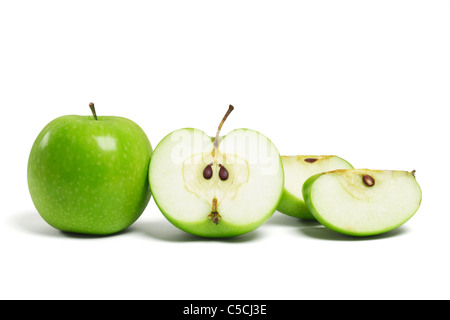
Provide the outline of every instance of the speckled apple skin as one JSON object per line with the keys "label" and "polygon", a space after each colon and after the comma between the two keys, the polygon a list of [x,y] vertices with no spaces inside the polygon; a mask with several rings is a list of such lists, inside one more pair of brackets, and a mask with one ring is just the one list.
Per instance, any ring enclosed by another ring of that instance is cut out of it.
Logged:
{"label": "speckled apple skin", "polygon": [[69,115],[57,118],[48,124],[39,134],[32,147],[29,157],[27,175],[30,194],[37,211],[47,223],[59,230],[77,233],[102,235],[115,233],[123,230],[135,222],[145,209],[150,199],[150,193],[148,179],[148,171],[152,147],[144,131],[135,123],[129,119],[118,117],[98,117],[97,121],[93,117]]}

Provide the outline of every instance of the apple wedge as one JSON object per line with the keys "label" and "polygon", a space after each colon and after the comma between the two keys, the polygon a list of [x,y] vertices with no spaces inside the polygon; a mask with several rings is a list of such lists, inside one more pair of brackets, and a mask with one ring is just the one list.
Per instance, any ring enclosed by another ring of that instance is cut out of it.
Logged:
{"label": "apple wedge", "polygon": [[272,216],[282,195],[284,178],[280,156],[274,144],[262,134],[250,129],[237,129],[220,138],[219,133],[223,123],[234,107],[231,106],[220,124],[215,137],[211,137],[201,130],[190,128],[177,130],[169,134],[157,145],[152,156],[149,172],[149,178],[151,191],[157,205],[165,217],[173,224],[182,230],[195,235],[212,238],[237,236],[254,230]]}
{"label": "apple wedge", "polygon": [[310,156],[306,155],[299,155],[295,156],[281,156],[285,177],[284,191],[282,198],[277,208],[278,211],[287,215],[303,219],[316,220],[305,204],[302,193],[302,187],[305,181],[310,177],[318,173],[340,169],[353,168],[352,165],[345,160],[337,156],[333,155]]}
{"label": "apple wedge", "polygon": [[344,169],[318,174],[311,177],[304,183],[302,191],[306,205],[317,220],[325,226],[340,233],[356,236],[366,236],[379,234],[390,231],[402,225],[414,215],[420,206],[422,195],[420,187],[415,178],[414,172],[381,170],[357,169]]}

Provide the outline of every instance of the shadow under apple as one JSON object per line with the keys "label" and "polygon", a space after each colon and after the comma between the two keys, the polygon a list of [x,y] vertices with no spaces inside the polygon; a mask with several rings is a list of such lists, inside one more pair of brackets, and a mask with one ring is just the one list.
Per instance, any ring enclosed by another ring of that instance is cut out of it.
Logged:
{"label": "shadow under apple", "polygon": [[316,220],[312,220],[302,219],[286,215],[277,211],[273,214],[273,215],[265,224],[265,225],[272,226],[280,226],[300,228],[306,228],[320,226],[322,225]]}
{"label": "shadow under apple", "polygon": [[153,220],[138,220],[131,226],[124,230],[114,234],[108,235],[90,235],[73,233],[61,231],[54,228],[47,224],[40,216],[37,211],[31,210],[16,213],[10,220],[11,225],[20,230],[33,234],[50,237],[64,237],[82,239],[96,239],[117,236],[125,234],[130,234],[135,232],[160,241],[181,242],[210,242],[214,241],[230,243],[242,243],[258,240],[262,235],[262,229],[266,227],[277,226],[293,227],[298,229],[299,233],[315,239],[339,241],[362,241],[382,239],[403,235],[409,230],[404,226],[382,234],[370,236],[359,237],[342,234],[327,228],[322,225],[317,221],[300,219],[284,215],[277,212],[260,228],[253,231],[236,237],[228,238],[205,238],[193,235],[183,231],[174,226],[169,222],[163,219]]}
{"label": "shadow under apple", "polygon": [[300,228],[299,231],[300,233],[309,237],[322,240],[343,241],[366,241],[375,240],[394,237],[399,236],[405,234],[408,230],[403,226],[385,233],[369,236],[352,236],[340,233],[325,227],[319,224],[315,227],[304,228]]}
{"label": "shadow under apple", "polygon": [[318,221],[298,218],[286,215],[277,211],[276,211],[272,217],[265,223],[269,226],[295,227],[300,234],[313,238],[322,240],[345,241],[361,241],[374,240],[394,237],[399,236],[409,231],[404,225],[388,232],[377,235],[367,236],[352,236],[340,233],[324,226]]}
{"label": "shadow under apple", "polygon": [[43,236],[54,237],[65,237],[81,239],[92,239],[103,238],[121,235],[130,232],[130,227],[124,230],[113,234],[107,235],[98,235],[82,234],[62,231],[54,228],[45,222],[42,218],[37,211],[29,210],[31,211],[26,211],[15,213],[10,220],[11,224],[18,229],[29,233]]}
{"label": "shadow under apple", "polygon": [[163,241],[178,242],[214,242],[212,241],[231,243],[239,243],[253,241],[261,236],[259,231],[257,230],[238,236],[230,238],[206,238],[190,234],[179,229],[173,225],[169,221],[162,219],[157,220],[147,221],[137,221],[134,225],[130,227],[133,230],[152,238]]}
{"label": "shadow under apple", "polygon": [[41,217],[37,211],[32,210],[15,213],[9,221],[12,226],[21,231],[24,231],[33,234],[44,236],[56,237],[60,235],[61,232],[55,229],[46,223]]}

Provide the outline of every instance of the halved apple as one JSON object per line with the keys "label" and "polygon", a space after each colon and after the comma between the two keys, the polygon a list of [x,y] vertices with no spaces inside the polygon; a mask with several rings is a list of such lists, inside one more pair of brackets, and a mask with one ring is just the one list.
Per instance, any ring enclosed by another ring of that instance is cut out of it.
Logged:
{"label": "halved apple", "polygon": [[237,129],[222,137],[218,136],[224,121],[233,108],[231,105],[220,125],[215,138],[208,135],[201,130],[189,128],[177,130],[169,134],[158,144],[153,153],[149,170],[150,188],[156,203],[166,218],[177,227],[187,232],[204,237],[231,237],[252,231],[264,223],[275,211],[283,191],[284,176],[280,155],[274,144],[262,134],[250,129]]}
{"label": "halved apple", "polygon": [[313,220],[315,219],[308,209],[304,201],[302,193],[302,187],[305,181],[310,177],[321,172],[330,171],[337,169],[342,169],[353,168],[351,164],[339,157],[334,155],[308,156],[307,155],[299,155],[295,156],[281,156],[285,175],[285,180],[283,196],[277,208],[278,211],[287,215],[300,218]]}
{"label": "halved apple", "polygon": [[380,234],[394,229],[402,225],[414,215],[420,206],[422,195],[420,187],[415,178],[414,172],[381,170],[357,169],[344,169],[318,174],[311,177],[304,183],[302,192],[307,206],[317,220],[325,226],[340,233],[356,236],[364,236]]}

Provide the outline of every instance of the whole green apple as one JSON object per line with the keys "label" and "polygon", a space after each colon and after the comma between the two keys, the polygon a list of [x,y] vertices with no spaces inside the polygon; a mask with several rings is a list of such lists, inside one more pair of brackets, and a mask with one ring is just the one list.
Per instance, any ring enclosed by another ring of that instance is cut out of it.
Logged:
{"label": "whole green apple", "polygon": [[149,140],[144,131],[134,122],[126,118],[109,116],[97,116],[92,102],[90,104],[94,116],[85,116],[69,115],[60,117],[50,122],[39,134],[32,147],[29,158],[27,175],[30,194],[36,209],[45,221],[56,229],[68,232],[103,235],[119,232],[133,224],[140,216],[150,200],[150,192],[148,180],[148,171],[152,148]]}

